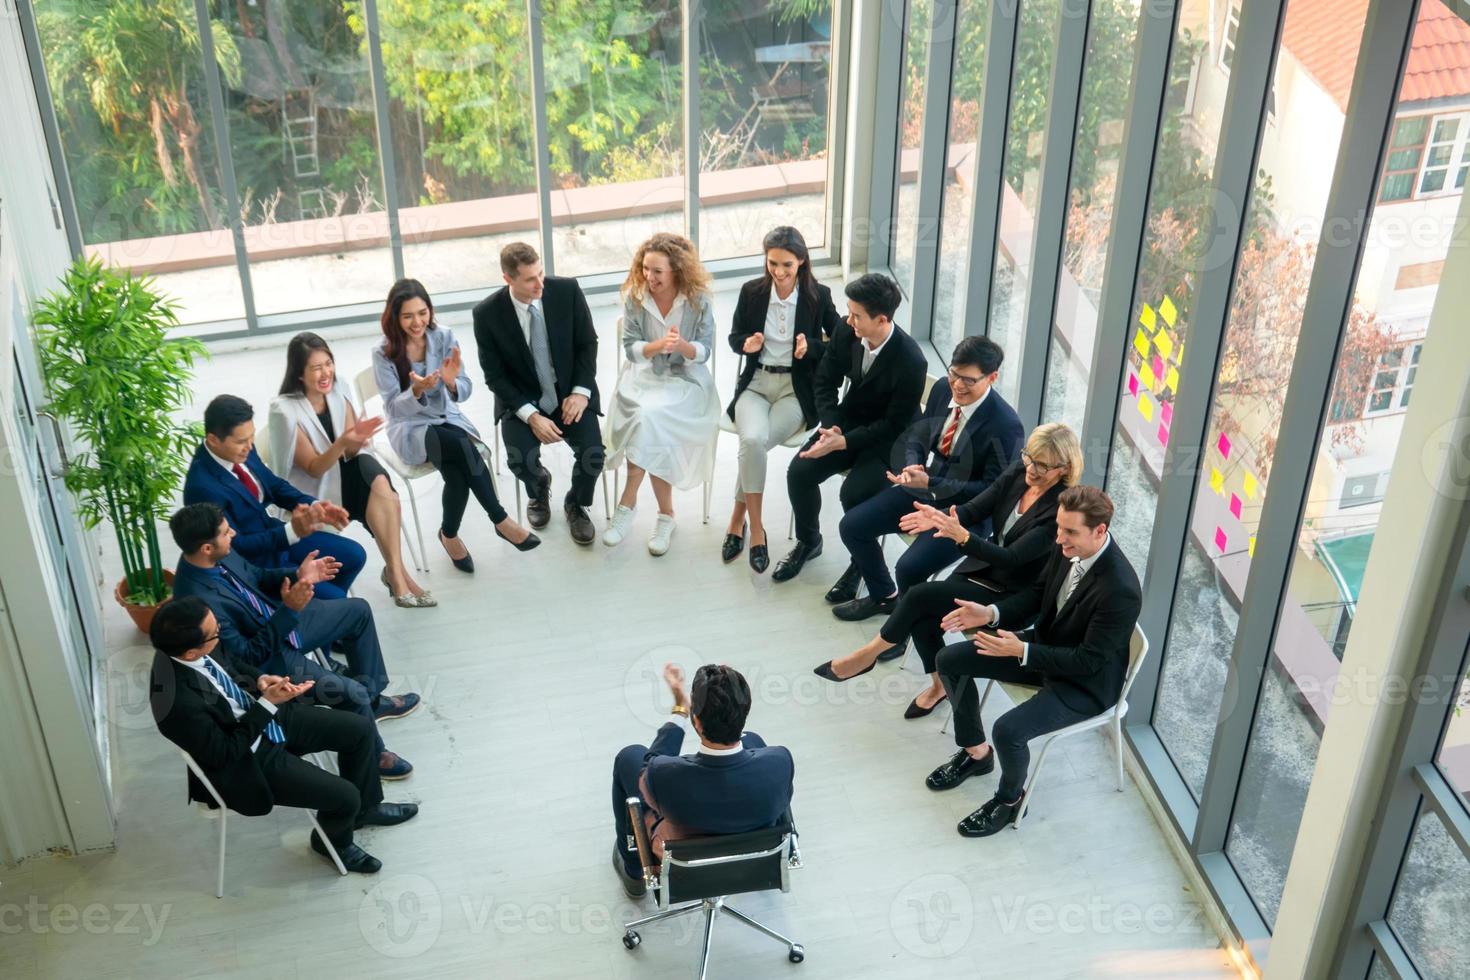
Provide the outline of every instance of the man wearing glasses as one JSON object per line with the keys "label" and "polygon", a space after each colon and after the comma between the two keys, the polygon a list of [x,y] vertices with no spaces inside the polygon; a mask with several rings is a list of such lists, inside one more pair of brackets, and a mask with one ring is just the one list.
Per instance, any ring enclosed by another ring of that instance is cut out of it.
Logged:
{"label": "man wearing glasses", "polygon": [[[896,564],[897,583],[886,564],[880,541],[882,536],[899,532],[899,520],[919,503],[944,508],[969,500],[986,489],[1016,458],[1023,444],[1023,428],[1015,410],[993,389],[1004,355],[999,345],[986,337],[966,337],[954,348],[946,384],[934,384],[921,417],[904,434],[902,466],[886,474],[890,486],[846,513],[839,524],[840,534],[866,587],[866,595],[834,605],[833,614],[841,620],[858,621],[892,612],[901,593],[963,557],[955,543],[928,530],[919,535]],[[906,646],[899,645],[879,656],[886,660],[901,656]],[[988,535],[988,525],[970,529],[977,535]]]}

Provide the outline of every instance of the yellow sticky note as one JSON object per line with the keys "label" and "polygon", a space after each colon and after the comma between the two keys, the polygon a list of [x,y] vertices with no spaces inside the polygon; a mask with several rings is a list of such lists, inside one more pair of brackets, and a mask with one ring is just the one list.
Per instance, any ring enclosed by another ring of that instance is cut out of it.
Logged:
{"label": "yellow sticky note", "polygon": [[1138,398],[1138,409],[1143,418],[1147,421],[1152,421],[1154,409],[1152,400],[1147,392],[1140,391]]}
{"label": "yellow sticky note", "polygon": [[1212,490],[1217,494],[1221,494],[1223,490],[1224,478],[1218,467],[1211,467],[1210,485]]}
{"label": "yellow sticky note", "polygon": [[1139,317],[1140,322],[1151,331],[1152,331],[1156,323],[1156,317],[1155,312],[1149,304],[1143,304]]}
{"label": "yellow sticky note", "polygon": [[1150,342],[1147,334],[1142,328],[1136,333],[1133,345],[1142,357],[1148,357],[1150,350]]}
{"label": "yellow sticky note", "polygon": [[1173,348],[1173,343],[1168,335],[1166,330],[1160,329],[1153,339],[1154,346],[1163,357],[1168,358]]}
{"label": "yellow sticky note", "polygon": [[1170,327],[1174,327],[1177,317],[1177,309],[1170,298],[1166,295],[1163,301],[1160,305],[1159,312]]}
{"label": "yellow sticky note", "polygon": [[1138,375],[1142,385],[1150,390],[1154,388],[1157,379],[1152,369],[1151,365],[1146,362],[1138,370]]}
{"label": "yellow sticky note", "polygon": [[1177,394],[1177,389],[1179,378],[1179,373],[1176,367],[1170,366],[1167,371],[1165,383],[1169,390]]}
{"label": "yellow sticky note", "polygon": [[1253,499],[1255,496],[1258,488],[1258,484],[1254,475],[1247,470],[1244,475],[1244,490],[1247,497]]}
{"label": "yellow sticky note", "polygon": [[1248,556],[1253,557],[1256,541],[1256,537],[1254,534],[1249,537],[1248,544]]}

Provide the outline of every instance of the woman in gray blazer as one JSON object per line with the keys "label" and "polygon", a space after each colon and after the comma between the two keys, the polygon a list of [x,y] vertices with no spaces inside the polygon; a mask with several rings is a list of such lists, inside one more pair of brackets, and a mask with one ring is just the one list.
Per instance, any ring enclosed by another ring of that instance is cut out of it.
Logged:
{"label": "woman in gray blazer", "polygon": [[409,464],[431,463],[443,476],[441,541],[456,568],[472,573],[473,561],[457,534],[469,496],[472,492],[494,524],[495,533],[523,552],[540,544],[540,539],[513,520],[498,500],[489,471],[478,448],[479,433],[458,406],[472,393],[472,381],[463,371],[462,353],[451,331],[436,324],[429,295],[419,280],[401,279],[390,290],[380,324],[385,339],[372,351],[375,379],[384,404],[390,446]]}

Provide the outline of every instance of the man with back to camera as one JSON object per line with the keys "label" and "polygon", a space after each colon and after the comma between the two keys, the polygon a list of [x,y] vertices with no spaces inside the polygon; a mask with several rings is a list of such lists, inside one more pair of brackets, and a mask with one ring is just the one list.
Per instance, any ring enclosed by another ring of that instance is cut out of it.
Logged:
{"label": "man with back to camera", "polygon": [[[698,836],[742,833],[790,822],[789,806],[793,790],[794,762],[785,746],[767,746],[761,736],[743,729],[751,704],[751,691],[744,677],[731,666],[708,664],[697,669],[690,694],[685,694],[683,670],[667,663],[662,674],[673,695],[672,719],[661,726],[650,745],[628,745],[615,756],[612,798],[617,834],[612,861],[627,896],[635,899],[646,893],[643,874],[626,803],[634,795],[643,800],[650,844],[656,858],[661,858],[664,841]],[[687,724],[698,736],[701,743],[694,754],[679,755]]]}

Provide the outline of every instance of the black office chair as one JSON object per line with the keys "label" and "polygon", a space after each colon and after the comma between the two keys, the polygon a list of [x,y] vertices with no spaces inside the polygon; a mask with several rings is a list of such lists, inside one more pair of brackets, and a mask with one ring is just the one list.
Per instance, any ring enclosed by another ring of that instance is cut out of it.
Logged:
{"label": "black office chair", "polygon": [[626,924],[622,942],[630,952],[642,942],[635,927],[701,910],[705,917],[703,948],[697,978],[704,980],[707,972],[716,913],[721,911],[788,946],[788,959],[795,964],[804,961],[804,947],[725,903],[730,895],[778,889],[789,892],[789,871],[802,867],[796,830],[789,818],[775,827],[745,833],[665,841],[662,862],[655,862],[645,827],[642,802],[638,797],[628,797],[626,801],[646,885],[653,892],[659,912]]}

